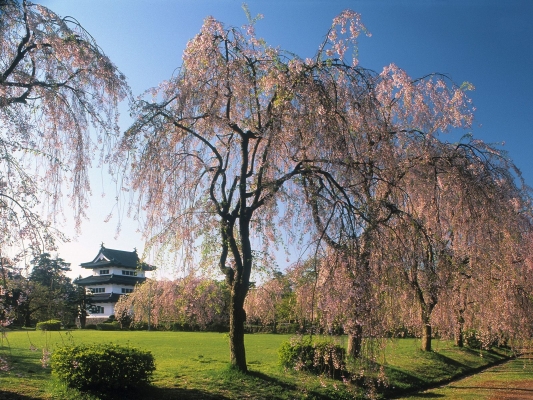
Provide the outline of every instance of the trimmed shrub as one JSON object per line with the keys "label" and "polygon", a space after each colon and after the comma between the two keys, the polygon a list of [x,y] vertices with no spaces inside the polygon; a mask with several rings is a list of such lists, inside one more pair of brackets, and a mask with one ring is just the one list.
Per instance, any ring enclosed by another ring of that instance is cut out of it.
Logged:
{"label": "trimmed shrub", "polygon": [[86,324],[84,329],[92,330],[96,330],[97,329],[96,324]]}
{"label": "trimmed shrub", "polygon": [[110,331],[121,330],[121,327],[119,322],[115,321],[113,322],[107,322],[96,324],[96,329],[99,330],[106,331]]}
{"label": "trimmed shrub", "polygon": [[94,390],[102,392],[119,389],[128,389],[148,384],[155,369],[154,357],[150,352],[109,343],[110,344],[96,344],[59,347],[52,355],[51,360],[52,372],[69,386],[81,390]]}
{"label": "trimmed shrub", "polygon": [[61,328],[61,321],[57,320],[47,320],[49,321],[45,321],[37,323],[36,328],[38,330],[55,331],[59,331]]}
{"label": "trimmed shrub", "polygon": [[312,342],[310,338],[302,337],[297,337],[283,343],[278,352],[279,358],[279,362],[283,367],[294,369],[298,371],[307,371],[319,374],[324,374],[334,378],[337,372],[339,377],[346,368],[345,363],[345,349],[329,340],[324,340],[316,342]]}

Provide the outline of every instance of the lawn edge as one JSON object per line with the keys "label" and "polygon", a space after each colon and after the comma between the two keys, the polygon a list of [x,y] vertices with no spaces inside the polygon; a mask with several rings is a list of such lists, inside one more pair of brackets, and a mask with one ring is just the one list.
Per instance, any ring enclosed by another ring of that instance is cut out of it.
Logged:
{"label": "lawn edge", "polygon": [[516,352],[507,356],[503,355],[501,359],[483,366],[473,368],[467,372],[461,373],[451,378],[418,387],[415,389],[400,389],[399,393],[382,393],[387,395],[389,399],[399,399],[413,395],[419,394],[424,391],[435,389],[440,387],[469,377],[475,375],[488,369],[508,362],[521,356],[524,352]]}

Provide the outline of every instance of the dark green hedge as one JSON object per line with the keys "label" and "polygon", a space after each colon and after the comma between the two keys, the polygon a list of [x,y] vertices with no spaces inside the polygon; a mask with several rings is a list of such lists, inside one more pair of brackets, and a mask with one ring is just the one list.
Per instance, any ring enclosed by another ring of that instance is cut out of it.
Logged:
{"label": "dark green hedge", "polygon": [[51,362],[52,372],[72,387],[82,390],[89,390],[104,391],[120,389],[127,389],[148,384],[155,369],[154,356],[149,352],[134,348],[111,344],[96,344],[59,347],[52,355]]}
{"label": "dark green hedge", "polygon": [[36,328],[38,330],[55,331],[59,331],[61,328],[61,321],[52,319],[47,321],[39,322],[37,323]]}
{"label": "dark green hedge", "polygon": [[112,331],[121,330],[121,327],[119,323],[115,321],[113,322],[107,322],[96,324],[96,329],[99,330],[108,331]]}

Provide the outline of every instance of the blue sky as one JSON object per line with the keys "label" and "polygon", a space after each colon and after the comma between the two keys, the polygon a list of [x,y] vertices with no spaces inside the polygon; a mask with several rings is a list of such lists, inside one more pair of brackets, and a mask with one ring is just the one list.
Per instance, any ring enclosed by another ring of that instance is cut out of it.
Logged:
{"label": "blue sky", "polygon": [[[361,37],[359,49],[360,65],[377,71],[393,62],[416,78],[435,71],[446,74],[459,84],[465,81],[472,82],[477,89],[470,94],[477,109],[475,122],[471,130],[474,136],[491,143],[506,143],[503,147],[521,170],[528,184],[533,186],[533,15],[533,0],[492,1],[488,0],[389,0],[348,1],[334,0],[278,0],[262,1],[247,1],[252,15],[263,14],[265,18],[257,23],[256,32],[270,44],[293,52],[302,57],[312,57],[335,16],[347,8],[359,12],[372,37]],[[240,0],[49,0],[39,2],[60,15],[75,17],[92,35],[128,79],[135,95],[169,78],[181,62],[181,55],[188,40],[198,32],[205,17],[211,15],[228,25],[241,26],[247,22]],[[106,173],[96,171],[90,210],[91,220],[84,223],[82,235],[76,241],[60,247],[59,254],[74,267],[96,255],[101,242],[112,248],[143,250],[143,242],[134,222],[125,220],[120,236],[115,241],[116,217],[106,224],[104,220],[111,210],[112,202],[105,199],[114,197],[113,188],[108,187]],[[125,128],[128,123],[127,109],[124,105],[122,123]],[[72,223],[67,223],[66,229],[70,236]],[[83,271],[73,267],[76,276]],[[99,196],[102,191],[106,191],[106,198]]]}

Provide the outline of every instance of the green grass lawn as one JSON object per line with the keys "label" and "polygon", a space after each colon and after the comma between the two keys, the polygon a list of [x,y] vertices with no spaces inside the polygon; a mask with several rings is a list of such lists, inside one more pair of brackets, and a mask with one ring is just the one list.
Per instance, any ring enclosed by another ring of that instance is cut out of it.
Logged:
{"label": "green grass lawn", "polygon": [[528,357],[521,357],[504,364],[493,367],[479,374],[462,379],[440,388],[430,390],[405,398],[411,400],[418,400],[432,398],[458,400],[509,399],[533,399],[533,361]]}
{"label": "green grass lawn", "polygon": [[[12,367],[9,372],[0,372],[0,398],[39,399],[98,399],[94,396],[84,396],[78,392],[67,389],[51,375],[49,368],[41,368],[42,348],[53,349],[64,344],[95,343],[113,342],[151,351],[157,361],[153,384],[148,390],[128,394],[125,398],[148,399],[246,399],[301,399],[354,398],[355,389],[338,381],[285,370],[278,366],[278,347],[290,336],[261,334],[247,335],[245,341],[250,374],[244,375],[231,370],[228,365],[229,351],[227,334],[218,333],[138,331],[73,331],[69,332],[9,331],[2,343],[1,353],[9,358]],[[504,354],[474,351],[454,348],[450,342],[435,341],[434,352],[424,353],[419,350],[419,341],[411,339],[383,341],[384,351],[380,352],[376,361],[384,365],[389,384],[385,396],[389,397],[417,387],[427,387],[492,363],[504,358]],[[20,397],[11,397],[15,392]]]}

